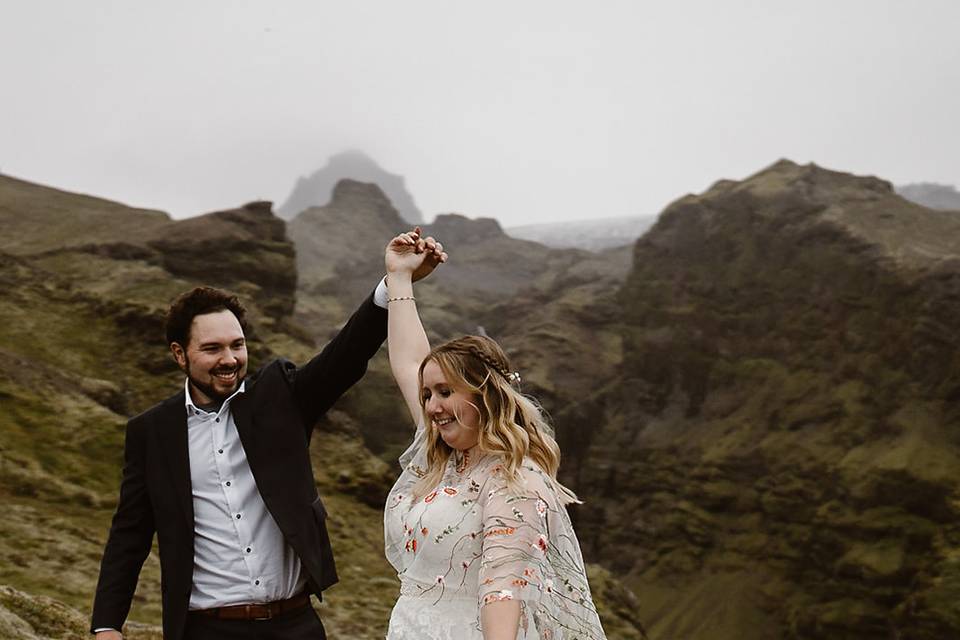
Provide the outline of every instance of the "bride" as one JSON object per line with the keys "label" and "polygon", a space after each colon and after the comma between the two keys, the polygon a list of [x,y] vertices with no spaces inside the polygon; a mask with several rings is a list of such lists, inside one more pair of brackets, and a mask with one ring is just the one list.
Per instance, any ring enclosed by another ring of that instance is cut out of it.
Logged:
{"label": "bride", "polygon": [[421,239],[419,229],[394,237],[385,250],[389,294],[388,346],[391,369],[417,427],[413,442],[401,458],[402,472],[387,499],[384,522],[386,555],[401,579],[400,595],[391,616],[387,640],[561,640],[606,638],[591,597],[580,549],[565,507],[577,498],[555,479],[561,453],[537,405],[518,391],[519,375],[513,372],[503,351],[491,338],[468,335],[431,349],[416,310],[411,274],[426,260],[446,261],[442,247],[431,238]]}

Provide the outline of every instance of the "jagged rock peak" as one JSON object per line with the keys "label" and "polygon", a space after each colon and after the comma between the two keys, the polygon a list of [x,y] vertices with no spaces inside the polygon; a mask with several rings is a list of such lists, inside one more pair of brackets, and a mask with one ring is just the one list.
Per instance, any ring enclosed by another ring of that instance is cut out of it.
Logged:
{"label": "jagged rock peak", "polygon": [[330,204],[337,206],[342,206],[354,201],[362,201],[369,204],[383,205],[392,207],[393,204],[381,188],[376,183],[363,182],[351,179],[342,179],[336,183],[332,192]]}
{"label": "jagged rock peak", "polygon": [[234,240],[245,239],[259,241],[278,241],[285,242],[285,222],[274,214],[271,201],[253,201],[236,208],[216,211],[184,219],[176,220],[153,233],[150,239],[165,242],[176,236],[191,242],[221,238],[225,240]]}
{"label": "jagged rock peak", "polygon": [[438,215],[433,223],[427,227],[427,232],[435,235],[445,241],[455,240],[460,241],[470,241],[497,238],[506,236],[498,221],[492,218],[482,218],[472,219],[460,214],[450,213]]}
{"label": "jagged rock peak", "polygon": [[289,220],[308,208],[326,205],[330,201],[336,184],[341,180],[346,179],[377,184],[407,223],[420,223],[424,218],[406,187],[404,177],[387,172],[368,156],[360,151],[350,150],[330,157],[326,166],[307,177],[299,178],[290,196],[278,210],[278,215]]}

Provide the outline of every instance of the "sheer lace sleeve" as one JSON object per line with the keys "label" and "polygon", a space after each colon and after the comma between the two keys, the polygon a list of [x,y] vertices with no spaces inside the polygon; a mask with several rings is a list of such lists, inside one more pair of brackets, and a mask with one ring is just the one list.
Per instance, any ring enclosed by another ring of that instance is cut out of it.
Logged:
{"label": "sheer lace sleeve", "polygon": [[422,422],[417,428],[413,442],[398,459],[403,470],[387,497],[384,519],[385,551],[388,561],[399,571],[402,567],[402,558],[408,538],[403,530],[401,520],[398,513],[405,501],[409,501],[414,485],[425,474],[426,464],[426,430]]}
{"label": "sheer lace sleeve", "polygon": [[479,606],[502,600],[521,600],[521,617],[518,638],[540,638],[545,640],[600,639],[605,638],[590,592],[578,542],[554,481],[532,463],[524,462],[520,487],[509,486],[500,467],[494,466],[479,500],[483,511],[482,555],[479,579]]}

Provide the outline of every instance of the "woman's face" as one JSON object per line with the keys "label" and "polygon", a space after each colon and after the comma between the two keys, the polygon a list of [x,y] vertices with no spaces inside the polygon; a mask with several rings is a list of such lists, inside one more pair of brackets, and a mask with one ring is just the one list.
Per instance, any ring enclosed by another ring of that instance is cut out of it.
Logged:
{"label": "woman's face", "polygon": [[469,394],[454,388],[446,379],[439,365],[431,359],[424,367],[422,372],[423,384],[421,391],[426,414],[431,422],[430,427],[437,430],[446,444],[457,450],[467,450],[478,443],[480,416],[474,398]]}

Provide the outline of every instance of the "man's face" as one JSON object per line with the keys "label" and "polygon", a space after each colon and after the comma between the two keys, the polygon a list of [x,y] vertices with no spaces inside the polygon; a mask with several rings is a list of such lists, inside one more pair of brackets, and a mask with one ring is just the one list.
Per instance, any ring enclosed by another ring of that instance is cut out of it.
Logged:
{"label": "man's face", "polygon": [[247,371],[247,352],[244,334],[239,322],[231,311],[224,310],[196,316],[191,325],[189,342],[185,349],[177,343],[171,344],[171,349],[180,367],[187,375],[191,385],[191,392],[194,402],[201,404],[210,404],[227,398],[235,392]]}

